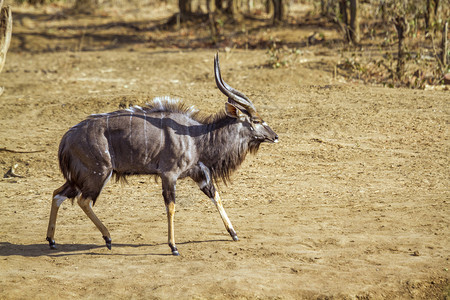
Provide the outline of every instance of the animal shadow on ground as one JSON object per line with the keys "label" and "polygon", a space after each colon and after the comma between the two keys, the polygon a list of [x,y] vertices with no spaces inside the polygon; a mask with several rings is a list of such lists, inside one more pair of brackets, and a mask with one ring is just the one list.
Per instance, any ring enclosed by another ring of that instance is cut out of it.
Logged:
{"label": "animal shadow on ground", "polygon": [[[104,248],[106,249],[106,245],[94,244],[57,244],[57,250],[50,250],[47,243],[23,245],[21,244],[14,244],[7,242],[0,242],[0,257],[14,256],[15,255],[26,257],[38,257],[42,256],[57,257],[75,255],[108,255],[131,256],[172,256],[169,250],[161,252],[151,251],[147,253],[115,253],[113,248],[126,248],[124,247],[134,248],[149,247],[154,249],[162,245],[167,246],[167,243],[143,244],[118,244],[114,243],[112,244],[113,250],[102,253],[96,252],[92,252],[92,250]],[[233,241],[222,239],[216,240],[189,241],[178,243],[180,245],[189,244],[219,242],[231,242]]]}

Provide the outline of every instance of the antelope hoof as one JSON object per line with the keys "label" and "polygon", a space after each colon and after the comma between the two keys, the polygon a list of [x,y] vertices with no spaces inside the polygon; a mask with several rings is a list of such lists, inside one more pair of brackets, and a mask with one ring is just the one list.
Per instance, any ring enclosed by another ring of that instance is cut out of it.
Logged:
{"label": "antelope hoof", "polygon": [[233,241],[239,241],[239,239],[236,233],[233,229],[230,229],[229,232],[230,236],[232,237]]}
{"label": "antelope hoof", "polygon": [[178,256],[180,255],[176,247],[171,244],[169,244],[170,247],[172,251],[172,255],[174,256]]}
{"label": "antelope hoof", "polygon": [[49,243],[50,249],[52,250],[56,250],[56,244],[54,240],[48,237],[46,239]]}
{"label": "antelope hoof", "polygon": [[104,239],[106,243],[106,247],[110,250],[111,250],[111,242],[112,242],[111,238],[107,237],[108,236],[103,236]]}

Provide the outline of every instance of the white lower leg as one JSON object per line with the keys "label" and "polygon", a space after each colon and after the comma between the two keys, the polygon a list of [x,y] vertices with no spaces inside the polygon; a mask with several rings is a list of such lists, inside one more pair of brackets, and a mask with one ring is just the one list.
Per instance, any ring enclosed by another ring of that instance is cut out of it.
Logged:
{"label": "white lower leg", "polygon": [[168,221],[168,243],[173,255],[178,256],[179,254],[175,243],[174,228],[174,219],[175,207],[175,203],[171,202],[166,206],[167,217]]}
{"label": "white lower leg", "polygon": [[220,196],[216,190],[214,197],[215,198],[211,198],[211,199],[215,205],[220,214],[224,224],[227,230],[235,241],[239,240],[234,229],[223,207]]}
{"label": "white lower leg", "polygon": [[63,201],[67,199],[67,197],[58,194],[54,196],[52,200],[52,204],[49,221],[47,233],[47,238],[46,238],[49,243],[51,249],[56,249],[54,238],[55,232],[57,215],[59,208]]}

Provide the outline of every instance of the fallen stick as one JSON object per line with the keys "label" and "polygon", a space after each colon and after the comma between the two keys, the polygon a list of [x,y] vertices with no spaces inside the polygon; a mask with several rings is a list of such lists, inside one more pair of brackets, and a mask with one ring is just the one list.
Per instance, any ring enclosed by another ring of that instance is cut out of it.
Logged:
{"label": "fallen stick", "polygon": [[4,152],[17,153],[33,153],[44,152],[44,150],[36,150],[26,151],[14,150],[8,149],[5,147],[1,148],[0,147],[0,152]]}

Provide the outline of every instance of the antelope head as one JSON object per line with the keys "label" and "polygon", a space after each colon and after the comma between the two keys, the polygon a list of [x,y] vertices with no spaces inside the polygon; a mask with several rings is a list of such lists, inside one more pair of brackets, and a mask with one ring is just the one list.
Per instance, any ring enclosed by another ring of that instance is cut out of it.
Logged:
{"label": "antelope head", "polygon": [[278,136],[260,116],[257,112],[255,107],[248,97],[241,92],[233,88],[223,81],[220,70],[218,54],[216,54],[214,61],[215,80],[217,86],[222,93],[228,97],[228,101],[225,105],[226,114],[230,117],[238,119],[242,123],[244,128],[249,132],[247,132],[250,137],[250,143],[260,143],[265,142],[278,143]]}

